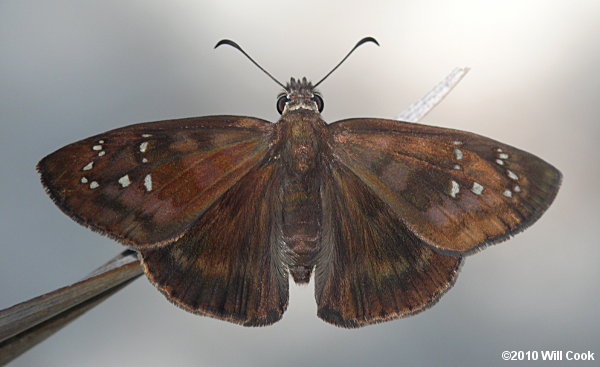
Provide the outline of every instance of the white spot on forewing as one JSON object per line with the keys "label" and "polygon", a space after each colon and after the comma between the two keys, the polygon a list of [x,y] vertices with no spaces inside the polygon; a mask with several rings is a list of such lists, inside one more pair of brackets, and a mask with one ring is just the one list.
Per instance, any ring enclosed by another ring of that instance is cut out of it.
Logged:
{"label": "white spot on forewing", "polygon": [[507,191],[506,189],[503,193],[503,195],[510,198],[511,196],[512,198],[512,193],[511,191],[507,189]]}
{"label": "white spot on forewing", "polygon": [[460,145],[463,143],[459,141],[453,141],[452,144],[455,145]]}
{"label": "white spot on forewing", "polygon": [[146,163],[149,161],[145,158],[142,158],[142,163]]}
{"label": "white spot on forewing", "polygon": [[496,159],[496,163],[499,165],[504,165],[504,161],[503,161],[500,159]]}
{"label": "white spot on forewing", "polygon": [[83,185],[84,184],[88,182],[88,179],[86,177],[82,177],[80,181]]}
{"label": "white spot on forewing", "polygon": [[519,193],[517,192],[521,192],[521,189],[519,185],[515,185],[513,189],[513,191]]}
{"label": "white spot on forewing", "polygon": [[454,148],[454,151],[453,149],[455,156],[455,157],[457,160],[461,160],[463,157],[463,153],[460,149],[456,148]]}
{"label": "white spot on forewing", "polygon": [[482,185],[476,182],[474,182],[472,187],[471,190],[474,194],[479,195],[483,192],[484,188]]}
{"label": "white spot on forewing", "polygon": [[142,134],[141,136],[145,138],[151,137],[153,135],[151,134]]}
{"label": "white spot on forewing", "polygon": [[460,187],[458,183],[456,181],[452,180],[451,182],[452,186],[451,188],[450,195],[451,197],[455,198],[457,193],[459,193],[460,189]]}
{"label": "white spot on forewing", "polygon": [[92,181],[89,186],[91,188],[89,189],[94,189],[98,187],[99,187],[99,185],[97,181]]}
{"label": "white spot on forewing", "polygon": [[150,174],[149,174],[145,176],[144,181],[144,185],[147,191],[151,191],[152,189],[152,179]]}
{"label": "white spot on forewing", "polygon": [[500,148],[497,148],[496,150],[497,152],[501,152],[504,151]]}
{"label": "white spot on forewing", "polygon": [[95,151],[99,151],[103,149],[102,146],[103,145],[96,145],[91,148]]}
{"label": "white spot on forewing", "polygon": [[518,180],[518,176],[513,172],[511,170],[507,170],[507,174],[510,179],[514,180]]}
{"label": "white spot on forewing", "polygon": [[98,143],[100,144],[104,144],[104,140],[99,140]]}
{"label": "white spot on forewing", "polygon": [[84,171],[89,170],[91,170],[93,167],[93,162],[90,162],[85,166],[83,168]]}
{"label": "white spot on forewing", "polygon": [[498,156],[499,158],[504,159],[508,159],[509,157],[509,155],[505,153],[500,153]]}
{"label": "white spot on forewing", "polygon": [[454,164],[453,167],[454,170],[460,170],[461,168],[462,167],[458,164]]}
{"label": "white spot on forewing", "polygon": [[118,180],[122,187],[128,187],[131,183],[130,179],[129,179],[128,175],[125,175]]}
{"label": "white spot on forewing", "polygon": [[98,154],[99,157],[101,157],[105,155],[105,151],[100,151]]}
{"label": "white spot on forewing", "polygon": [[145,153],[148,147],[148,142],[142,142],[139,147],[140,152],[144,153],[144,151]]}

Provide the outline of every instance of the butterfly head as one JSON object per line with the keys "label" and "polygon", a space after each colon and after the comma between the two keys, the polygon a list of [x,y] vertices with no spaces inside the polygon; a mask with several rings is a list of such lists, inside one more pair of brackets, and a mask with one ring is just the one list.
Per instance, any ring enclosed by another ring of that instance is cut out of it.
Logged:
{"label": "butterfly head", "polygon": [[325,104],[320,94],[316,92],[315,87],[304,77],[301,79],[291,78],[285,87],[285,91],[278,95],[277,102],[277,111],[281,114],[300,109],[308,110],[321,113]]}

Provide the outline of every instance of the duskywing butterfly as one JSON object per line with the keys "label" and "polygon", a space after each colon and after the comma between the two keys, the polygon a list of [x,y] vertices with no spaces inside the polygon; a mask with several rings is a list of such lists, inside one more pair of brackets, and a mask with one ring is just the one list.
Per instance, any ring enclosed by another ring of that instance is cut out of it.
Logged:
{"label": "duskywing butterfly", "polygon": [[[74,220],[138,250],[147,276],[170,300],[186,310],[249,326],[269,325],[280,319],[288,303],[288,273],[298,283],[308,283],[313,269],[319,318],[341,327],[356,327],[411,315],[432,305],[454,284],[463,256],[505,239],[534,223],[553,201],[562,179],[559,170],[532,154],[473,133],[391,120],[366,118],[348,119],[328,124],[320,117],[324,101],[315,89],[341,62],[317,84],[293,78],[284,86],[263,69],[235,43],[226,39],[217,44],[234,46],[285,89],[276,102],[281,118],[275,123],[246,116],[212,116],[143,123],[112,130],[66,146],[42,159],[37,166],[43,183],[54,202]],[[376,41],[368,36],[359,42],[342,62],[361,44]]]}

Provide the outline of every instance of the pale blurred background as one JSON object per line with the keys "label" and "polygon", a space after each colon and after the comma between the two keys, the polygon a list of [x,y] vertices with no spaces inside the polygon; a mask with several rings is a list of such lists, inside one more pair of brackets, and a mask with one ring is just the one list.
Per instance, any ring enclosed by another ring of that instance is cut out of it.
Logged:
{"label": "pale blurred background", "polygon": [[[513,366],[527,363],[501,361],[500,353],[505,350],[592,350],[600,360],[600,153],[600,1],[587,1],[303,1],[28,1],[2,0],[0,4],[0,309],[75,281],[122,250],[119,244],[77,225],[54,206],[44,192],[34,168],[40,158],[62,146],[97,133],[136,122],[217,114],[240,114],[276,120],[275,98],[280,89],[233,48],[212,49],[222,37],[236,40],[267,69],[284,82],[292,75],[318,80],[363,36],[375,36],[382,46],[365,45],[320,87],[325,99],[324,118],[329,121],[352,117],[393,117],[424,94],[456,66],[468,66],[473,69],[446,100],[424,119],[425,123],[477,132],[539,155],[563,171],[564,183],[554,204],[535,226],[509,241],[468,258],[454,288],[432,309],[410,318],[353,330],[338,329],[317,319],[312,287],[291,286],[290,306],[282,321],[268,328],[246,328],[213,319],[195,316],[173,306],[143,277],[15,361],[12,366],[418,366]],[[567,363],[532,363],[551,367]]]}

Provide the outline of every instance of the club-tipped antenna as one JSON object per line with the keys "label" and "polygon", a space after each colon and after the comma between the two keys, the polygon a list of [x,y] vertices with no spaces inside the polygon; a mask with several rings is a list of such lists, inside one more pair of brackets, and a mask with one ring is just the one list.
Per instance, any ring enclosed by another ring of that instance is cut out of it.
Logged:
{"label": "club-tipped antenna", "polygon": [[233,47],[240,51],[243,55],[245,55],[249,60],[274,81],[283,88],[286,89],[286,87],[267,71],[262,67],[251,57],[235,42],[231,40],[227,39],[222,39],[224,40],[221,40],[216,44],[214,48],[216,49],[218,47],[222,45],[228,45]]}
{"label": "club-tipped antenna", "polygon": [[320,84],[340,66],[357,48],[363,44],[369,42],[375,43],[378,47],[380,45],[379,44],[375,38],[371,37],[365,37],[358,42],[348,53],[337,65],[318,82],[313,86],[316,87]]}

